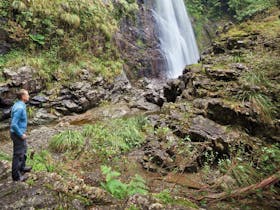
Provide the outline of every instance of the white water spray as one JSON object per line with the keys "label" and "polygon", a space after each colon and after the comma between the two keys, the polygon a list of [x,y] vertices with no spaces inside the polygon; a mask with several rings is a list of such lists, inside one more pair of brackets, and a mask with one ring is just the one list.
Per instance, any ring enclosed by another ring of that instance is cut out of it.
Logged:
{"label": "white water spray", "polygon": [[196,41],[191,22],[188,16],[185,5],[183,0],[154,0],[153,11],[156,22],[158,26],[159,34],[160,45],[167,62],[167,76],[170,78],[175,78],[182,74],[182,72],[186,65],[194,64],[198,62],[199,58],[199,53]]}

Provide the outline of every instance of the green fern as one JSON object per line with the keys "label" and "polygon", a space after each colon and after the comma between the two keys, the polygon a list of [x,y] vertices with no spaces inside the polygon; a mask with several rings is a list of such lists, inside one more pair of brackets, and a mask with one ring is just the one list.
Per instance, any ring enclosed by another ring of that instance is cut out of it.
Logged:
{"label": "green fern", "polygon": [[136,174],[128,184],[122,182],[118,179],[117,178],[121,175],[119,172],[115,171],[112,170],[111,167],[105,166],[101,166],[101,170],[104,175],[106,176],[105,180],[106,181],[101,183],[101,186],[107,191],[115,197],[119,199],[123,199],[130,195],[139,194],[147,194],[148,192],[145,183],[144,179],[140,176]]}

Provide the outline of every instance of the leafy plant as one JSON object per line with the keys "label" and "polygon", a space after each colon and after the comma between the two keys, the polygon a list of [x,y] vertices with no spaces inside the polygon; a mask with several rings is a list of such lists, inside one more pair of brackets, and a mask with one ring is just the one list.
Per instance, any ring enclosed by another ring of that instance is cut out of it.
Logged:
{"label": "leafy plant", "polygon": [[28,36],[35,42],[41,45],[44,45],[45,43],[45,37],[43,35],[39,34],[33,34],[35,35],[31,34]]}
{"label": "leafy plant", "polygon": [[272,145],[269,147],[263,147],[261,150],[261,154],[258,161],[258,168],[260,168],[262,172],[263,173],[270,174],[275,173],[275,171],[279,169],[280,163],[280,149],[278,144],[274,144],[276,145]]}
{"label": "leafy plant", "polygon": [[53,162],[52,158],[49,152],[45,150],[43,150],[38,153],[36,153],[33,155],[32,156],[30,152],[28,155],[27,161],[27,165],[31,165],[32,166],[32,170],[37,171],[43,171],[52,172],[55,170],[55,166]]}
{"label": "leafy plant", "polygon": [[110,193],[115,197],[121,199],[123,199],[130,195],[139,194],[146,194],[148,193],[146,185],[144,180],[141,176],[137,175],[135,175],[128,184],[124,183],[118,179],[117,178],[121,175],[119,172],[115,171],[112,170],[111,167],[105,166],[101,166],[102,173],[106,176],[105,182],[102,182],[101,185],[104,189]]}
{"label": "leafy plant", "polygon": [[68,130],[54,136],[51,140],[49,144],[49,147],[53,150],[57,152],[64,152],[68,151],[81,150],[85,143],[85,139],[80,132],[76,131]]}

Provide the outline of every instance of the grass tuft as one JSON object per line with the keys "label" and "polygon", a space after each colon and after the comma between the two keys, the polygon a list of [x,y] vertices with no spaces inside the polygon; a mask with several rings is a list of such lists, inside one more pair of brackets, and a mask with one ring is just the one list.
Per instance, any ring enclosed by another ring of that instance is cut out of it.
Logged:
{"label": "grass tuft", "polygon": [[56,152],[64,152],[68,151],[81,150],[83,147],[85,143],[85,139],[81,133],[77,131],[74,131],[68,130],[54,136],[51,140],[49,144],[50,149]]}

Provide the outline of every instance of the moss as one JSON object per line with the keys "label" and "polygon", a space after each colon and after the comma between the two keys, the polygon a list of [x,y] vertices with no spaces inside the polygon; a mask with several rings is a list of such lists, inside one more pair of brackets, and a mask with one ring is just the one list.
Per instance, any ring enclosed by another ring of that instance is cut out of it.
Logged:
{"label": "moss", "polygon": [[259,33],[267,37],[276,37],[280,32],[280,22],[279,17],[278,19],[280,13],[279,10],[276,10],[272,9],[268,12],[272,14],[269,17],[260,19],[262,17],[256,17],[255,19],[244,22],[231,28],[227,33],[223,34],[222,38],[231,37],[241,37],[248,36],[252,34],[257,34]]}

